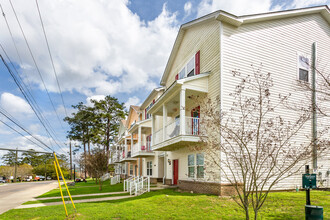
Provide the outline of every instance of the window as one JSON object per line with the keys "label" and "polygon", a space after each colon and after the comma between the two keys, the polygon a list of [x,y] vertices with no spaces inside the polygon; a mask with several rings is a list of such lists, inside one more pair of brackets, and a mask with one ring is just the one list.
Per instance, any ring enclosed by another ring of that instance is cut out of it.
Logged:
{"label": "window", "polygon": [[193,76],[195,73],[195,57],[191,58],[192,59],[188,61],[188,62],[179,73],[179,79],[181,79],[187,76],[188,77]]}
{"label": "window", "polygon": [[152,161],[148,161],[150,162],[147,162],[147,176],[152,176]]}
{"label": "window", "polygon": [[193,154],[189,155],[188,156],[188,177],[190,178],[194,178],[195,176],[195,155]]}
{"label": "window", "polygon": [[202,154],[196,154],[196,158],[197,172],[197,178],[204,178],[204,155]]}
{"label": "window", "polygon": [[125,166],[122,166],[122,173],[125,174],[126,174]]}
{"label": "window", "polygon": [[[204,178],[204,154],[200,153],[198,155],[197,153],[195,157],[195,154],[188,155],[188,177],[191,178]],[[196,158],[196,162],[195,160]]]}
{"label": "window", "polygon": [[310,60],[309,57],[301,54],[298,54],[298,80],[305,81],[305,82],[309,82],[309,75],[310,63],[309,65]]}
{"label": "window", "polygon": [[133,166],[134,165],[130,164],[130,175],[133,175]]}
{"label": "window", "polygon": [[145,120],[150,118],[151,116],[152,115],[147,113],[147,112],[153,105],[155,100],[152,101],[154,102],[151,102],[147,108],[145,110]]}

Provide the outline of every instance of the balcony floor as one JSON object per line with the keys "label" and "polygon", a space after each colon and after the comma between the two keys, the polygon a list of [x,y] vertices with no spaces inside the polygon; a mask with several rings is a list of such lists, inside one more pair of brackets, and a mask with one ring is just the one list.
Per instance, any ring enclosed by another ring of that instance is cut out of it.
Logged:
{"label": "balcony floor", "polygon": [[200,141],[201,141],[199,136],[189,135],[181,135],[171,138],[159,143],[152,146],[153,151],[173,151],[183,147],[186,147],[192,144],[200,143]]}
{"label": "balcony floor", "polygon": [[138,158],[151,157],[155,156],[155,153],[151,151],[152,152],[140,151],[132,155],[133,158]]}

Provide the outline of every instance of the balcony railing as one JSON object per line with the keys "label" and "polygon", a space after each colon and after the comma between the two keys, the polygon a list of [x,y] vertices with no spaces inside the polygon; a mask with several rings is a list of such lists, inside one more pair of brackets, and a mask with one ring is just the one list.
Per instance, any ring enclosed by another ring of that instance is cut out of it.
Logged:
{"label": "balcony railing", "polygon": [[151,141],[146,141],[146,145],[141,145],[140,149],[138,143],[134,144],[133,147],[132,154],[133,156],[139,153],[139,152],[141,153],[152,152],[151,147]]}
{"label": "balcony railing", "polygon": [[[181,135],[189,135],[198,136],[200,133],[200,119],[196,117],[185,117],[185,133]],[[167,124],[165,128],[166,133],[165,137],[165,141],[166,140],[176,137],[180,135],[180,119],[178,118],[173,121]],[[157,144],[163,142],[163,129],[159,129],[161,130],[156,131],[154,135],[155,137],[154,143]]]}

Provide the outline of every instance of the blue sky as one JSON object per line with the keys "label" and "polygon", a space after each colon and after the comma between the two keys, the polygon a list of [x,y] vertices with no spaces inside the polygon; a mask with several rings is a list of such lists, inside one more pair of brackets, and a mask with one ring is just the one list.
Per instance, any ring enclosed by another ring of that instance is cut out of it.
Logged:
{"label": "blue sky", "polygon": [[[99,99],[109,94],[116,97],[127,105],[134,104],[141,104],[152,89],[158,86],[163,71],[180,25],[210,12],[221,9],[237,15],[242,15],[277,10],[297,8],[325,4],[329,4],[330,0],[294,0],[290,1],[280,0],[234,0],[230,1],[222,0],[168,0],[111,0],[105,1],[97,0],[63,1],[56,0],[47,2],[40,0],[39,4],[58,76],[62,89],[67,111],[72,112],[71,105],[81,102],[88,103],[89,99]],[[31,58],[8,1],[0,0],[12,31],[19,52],[18,56],[3,17],[0,18],[0,41],[18,69],[26,84],[30,84],[33,94],[44,114],[48,119],[61,142],[68,143],[65,137],[68,126],[57,119]],[[34,0],[12,0],[16,11],[53,101],[58,115],[62,119],[65,115],[42,31]],[[5,67],[0,62],[0,106],[11,114],[27,129],[49,144],[55,144],[50,141],[41,125],[27,104]],[[0,123],[0,147],[19,148],[25,149],[30,148],[41,149],[30,144],[27,140],[13,132]],[[67,147],[63,145],[63,150],[67,151]],[[1,116],[1,120],[8,121]]]}

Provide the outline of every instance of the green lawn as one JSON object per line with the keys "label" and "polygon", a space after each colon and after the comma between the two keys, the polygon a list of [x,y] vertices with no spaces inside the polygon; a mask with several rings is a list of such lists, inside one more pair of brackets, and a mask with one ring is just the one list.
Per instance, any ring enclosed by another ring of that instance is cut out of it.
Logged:
{"label": "green lawn", "polygon": [[[140,196],[127,199],[112,201],[93,203],[84,203],[76,204],[77,212],[75,215],[72,206],[68,205],[68,210],[72,219],[168,219],[244,219],[244,214],[234,201],[229,198],[220,198],[216,196],[175,192],[172,188],[167,190],[156,191],[144,194]],[[305,192],[278,192],[271,193],[260,214],[260,219],[294,219],[299,220],[304,219]],[[63,205],[45,207],[15,210],[11,210],[1,215],[0,219],[65,219]],[[330,219],[330,192],[320,191],[311,191],[312,205],[319,205],[324,207],[324,219]]]}
{"label": "green lawn", "polygon": [[[90,179],[85,183],[86,182],[80,182],[75,184],[77,185],[73,186],[69,186],[69,190],[72,196],[73,195],[88,194],[97,193],[114,192],[118,192],[123,191],[123,185],[122,183],[114,185],[110,185],[109,180],[108,180],[104,182],[102,187],[102,191],[99,190],[99,186],[95,184],[95,182]],[[38,198],[49,197],[61,196],[59,189],[54,189],[38,197]],[[64,192],[64,195],[67,195],[64,184],[63,186],[62,184],[62,188]]]}

